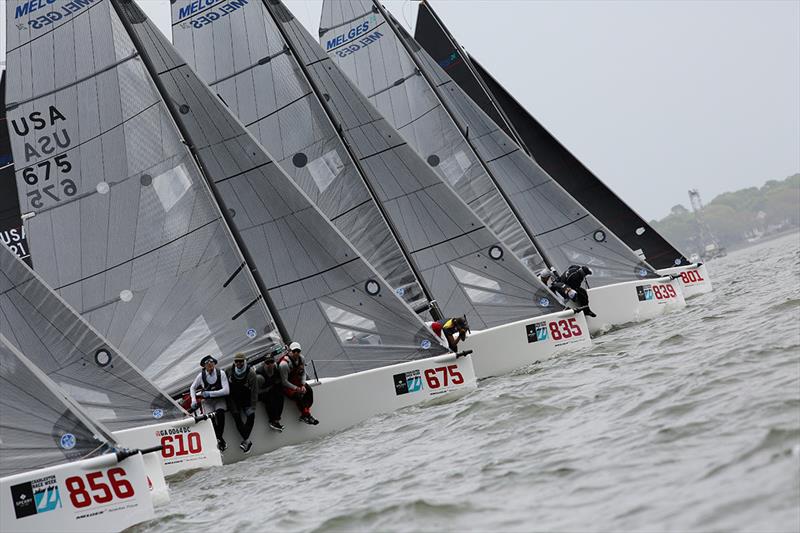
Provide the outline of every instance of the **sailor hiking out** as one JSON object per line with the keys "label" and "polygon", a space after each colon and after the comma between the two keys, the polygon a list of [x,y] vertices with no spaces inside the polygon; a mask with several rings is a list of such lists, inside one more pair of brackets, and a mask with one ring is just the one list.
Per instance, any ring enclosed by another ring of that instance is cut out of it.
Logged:
{"label": "sailor hiking out", "polygon": [[289,347],[289,353],[282,356],[278,365],[281,378],[281,382],[284,389],[284,394],[295,402],[301,413],[299,420],[310,425],[315,425],[320,422],[310,414],[310,409],[313,404],[313,389],[306,384],[305,359],[301,354],[301,345],[297,342],[292,342]]}
{"label": "sailor hiking out", "polygon": [[245,354],[237,353],[234,357],[234,363],[226,372],[230,388],[230,393],[228,397],[228,406],[242,439],[240,447],[244,453],[249,453],[253,443],[249,439],[253,428],[255,419],[255,410],[259,391],[261,387],[259,382],[263,380],[247,362]]}
{"label": "sailor hiking out", "polygon": [[589,299],[587,290],[582,286],[586,276],[592,274],[591,270],[588,266],[570,265],[566,271],[561,275],[554,271],[545,269],[539,273],[539,277],[544,284],[553,292],[563,298],[565,302],[573,301],[584,311],[587,316],[594,317],[598,316],[589,309]]}
{"label": "sailor hiking out", "polygon": [[284,427],[280,422],[284,404],[284,396],[282,379],[275,358],[272,354],[268,354],[263,362],[256,370],[258,376],[259,390],[259,399],[263,401],[265,405],[268,418],[268,424],[271,429],[278,431],[283,431]]}
{"label": "sailor hiking out", "polygon": [[465,340],[470,331],[466,316],[461,316],[437,321],[430,323],[431,330],[440,338],[446,340],[448,348],[452,351],[457,352],[458,343]]}
{"label": "sailor hiking out", "polygon": [[193,412],[198,407],[198,403],[202,401],[203,411],[208,414],[214,413],[212,421],[218,445],[219,451],[223,451],[228,447],[223,437],[225,424],[226,398],[230,394],[230,389],[226,374],[216,369],[217,359],[210,355],[205,355],[200,362],[202,369],[190,386],[191,408]]}

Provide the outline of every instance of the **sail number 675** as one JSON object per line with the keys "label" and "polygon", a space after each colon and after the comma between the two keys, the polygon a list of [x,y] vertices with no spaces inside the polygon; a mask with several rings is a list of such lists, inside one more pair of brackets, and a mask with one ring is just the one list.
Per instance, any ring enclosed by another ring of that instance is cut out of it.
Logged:
{"label": "sail number 675", "polygon": [[[424,373],[428,387],[431,389],[436,389],[442,387],[442,386],[447,387],[449,382],[456,386],[465,382],[463,376],[458,370],[458,365],[452,365],[426,369]],[[439,374],[441,374],[441,379],[440,381]]]}

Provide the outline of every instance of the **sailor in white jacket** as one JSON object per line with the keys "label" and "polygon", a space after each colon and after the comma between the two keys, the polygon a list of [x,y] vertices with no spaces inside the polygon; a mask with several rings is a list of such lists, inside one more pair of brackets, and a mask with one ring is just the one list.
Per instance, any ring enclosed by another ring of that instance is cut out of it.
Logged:
{"label": "sailor in white jacket", "polygon": [[230,390],[226,374],[216,368],[217,361],[212,355],[206,355],[200,360],[201,371],[190,386],[190,395],[192,403],[192,410],[196,409],[198,402],[202,400],[203,411],[208,414],[215,413],[212,420],[220,451],[224,451],[227,445],[223,437],[225,422],[225,413],[227,400]]}

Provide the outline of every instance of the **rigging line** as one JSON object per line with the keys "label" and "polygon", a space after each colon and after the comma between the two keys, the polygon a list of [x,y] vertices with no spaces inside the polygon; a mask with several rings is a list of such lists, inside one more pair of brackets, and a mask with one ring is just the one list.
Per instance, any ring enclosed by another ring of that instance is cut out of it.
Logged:
{"label": "rigging line", "polygon": [[249,128],[253,125],[267,118],[268,118],[281,111],[301,100],[313,94],[313,90],[306,93],[283,105],[279,107],[267,114],[256,119],[251,122],[243,125],[247,128]]}
{"label": "rigging line", "polygon": [[301,278],[297,278],[291,281],[278,285],[270,287],[269,290],[274,290],[310,279],[323,274],[337,269],[355,261],[362,259],[358,255],[351,259],[328,268],[309,275]]}
{"label": "rigging line", "polygon": [[417,253],[440,245],[448,242],[468,235],[477,231],[481,230],[485,228],[485,226],[480,226],[454,237],[451,237],[447,239],[416,250],[411,253]]}
{"label": "rigging line", "polygon": [[6,110],[9,111],[32,101],[54,94],[89,80],[96,77],[121,65],[126,62],[139,56],[138,52],[134,51],[132,54],[124,58],[101,69],[60,87],[56,88],[23,100],[15,102],[6,103]]}
{"label": "rigging line", "polygon": [[210,225],[220,221],[219,216],[195,228],[188,232],[149,250],[136,255],[130,258],[103,270],[76,280],[61,286],[53,287],[53,290],[60,290],[82,282],[102,274],[136,260],[149,254],[159,250],[189,236],[198,231],[205,228]]}
{"label": "rigging line", "polygon": [[320,38],[321,36],[335,28],[338,28],[348,24],[365,17],[369,15],[369,14],[373,12],[372,10],[364,13],[356,16],[353,18],[334,25],[328,28],[324,28],[320,27],[319,30],[319,34]]}
{"label": "rigging line", "polygon": [[228,80],[234,77],[236,77],[257,67],[265,65],[269,63],[274,59],[288,53],[288,50],[285,48],[275,54],[266,56],[260,59],[255,63],[247,67],[243,68],[228,75],[208,83],[209,86],[213,86]]}

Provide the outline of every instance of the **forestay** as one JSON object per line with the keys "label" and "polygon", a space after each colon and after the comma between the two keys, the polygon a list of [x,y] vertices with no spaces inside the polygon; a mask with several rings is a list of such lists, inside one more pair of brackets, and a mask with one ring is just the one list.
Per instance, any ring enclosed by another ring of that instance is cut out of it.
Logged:
{"label": "forestay", "polygon": [[[227,80],[216,85],[217,89],[228,87],[221,95],[225,102],[234,102],[237,109],[263,109],[250,87],[263,81],[261,94],[285,94],[297,85],[319,115],[325,113],[341,135],[364,178],[369,184],[445,314],[450,316],[466,313],[475,328],[490,327],[558,310],[553,297],[500,242],[414,152],[402,138],[353,86],[281,2],[259,3],[254,2],[208,25],[198,23],[206,14],[199,12],[174,26],[177,43],[183,43],[189,57],[194,57],[211,76]],[[259,61],[265,41],[279,51],[287,45],[291,51],[266,61]],[[211,47],[217,50],[217,61],[205,57],[201,52]],[[262,34],[251,29],[259,16],[265,20]],[[176,19],[186,9],[177,3],[172,9]],[[366,196],[370,194],[365,185],[356,183]],[[312,87],[304,80],[303,71],[307,74]],[[304,162],[305,154],[294,154]],[[230,70],[239,73],[230,78]],[[248,54],[241,50],[256,49]],[[237,82],[228,86],[229,79]]]}
{"label": "forestay", "polygon": [[181,408],[152,384],[121,354],[95,331],[5,246],[0,246],[0,332],[38,367],[64,390],[92,416],[113,431],[163,421],[183,419],[187,415]]}
{"label": "forestay", "polygon": [[427,2],[418,4],[418,12],[414,35],[415,39],[477,105],[539,164],[555,180],[584,207],[596,217],[630,248],[641,252],[648,263],[659,269],[690,264],[689,260],[643,219],[568,150],[541,124],[531,115],[469,54],[459,45]]}
{"label": "forestay", "polygon": [[382,277],[364,260],[295,183],[270,157],[222,103],[181,59],[168,41],[133,3],[116,3],[134,35],[149,71],[155,75],[189,144],[215,188],[235,227],[253,259],[268,292],[292,339],[300,342],[320,377],[346,374],[399,362],[438,355],[446,351],[408,305],[398,298]]}
{"label": "forestay", "polygon": [[99,455],[109,450],[107,443],[113,442],[107,430],[89,420],[84,413],[59,390],[57,386],[43,374],[5,337],[0,333],[0,436],[0,477]]}
{"label": "forestay", "polygon": [[22,211],[36,216],[26,221],[34,264],[41,277],[154,382],[172,393],[185,387],[203,355],[213,353],[226,364],[238,350],[251,355],[273,349],[280,339],[248,269],[203,178],[144,67],[142,59],[107,0],[55,0],[31,12],[31,2],[7,1],[8,115]]}
{"label": "forestay", "polygon": [[[483,188],[508,199],[512,208],[494,206],[477,212],[482,216],[497,209],[513,210],[550,265],[562,270],[571,264],[589,264],[595,273],[590,279],[594,287],[656,275],[653,270],[572,198],[483,113],[412,38],[393,19],[387,21],[375,4],[366,0],[323,2],[321,38],[329,53],[370,99],[432,165],[441,166],[443,159],[438,152],[437,140],[449,137],[464,143],[483,164],[484,171],[468,178]],[[354,44],[340,46],[338,36],[348,36],[353,28],[365,27],[372,40],[364,38]],[[447,177],[444,167],[439,174]]]}

